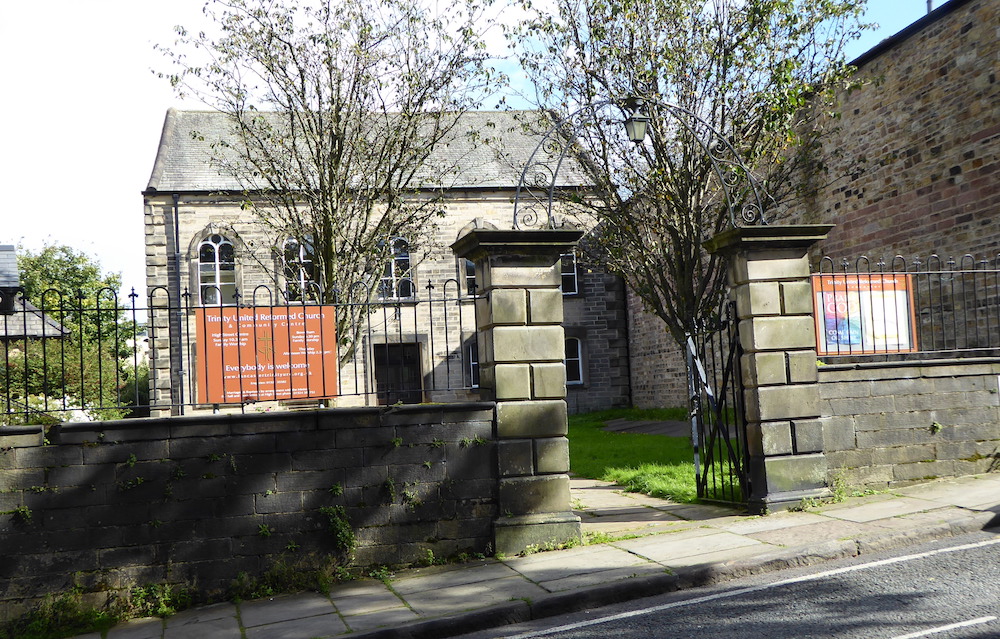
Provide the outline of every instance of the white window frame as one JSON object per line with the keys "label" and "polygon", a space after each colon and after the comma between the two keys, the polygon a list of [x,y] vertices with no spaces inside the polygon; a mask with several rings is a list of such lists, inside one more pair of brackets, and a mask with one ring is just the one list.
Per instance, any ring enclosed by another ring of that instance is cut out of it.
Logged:
{"label": "white window frame", "polygon": [[465,286],[466,295],[471,297],[476,295],[478,291],[477,280],[477,269],[474,261],[465,258],[462,260],[464,269],[463,278]]}
{"label": "white window frame", "polygon": [[[235,246],[231,240],[218,233],[212,233],[201,241],[197,248],[198,264],[197,275],[198,281],[199,301],[202,306],[229,306],[237,304],[236,289],[236,265]],[[210,247],[214,256],[212,261],[203,261],[203,251],[205,247]],[[232,260],[227,262],[222,259],[223,247],[228,247]]]}
{"label": "white window frame", "polygon": [[[571,252],[560,255],[560,265],[561,279],[560,288],[564,296],[569,295],[575,295],[579,293],[579,280],[578,275],[577,260],[575,252]],[[572,282],[571,287],[566,286],[566,282]]]}
{"label": "white window frame", "polygon": [[466,348],[467,371],[470,388],[475,389],[480,388],[480,369],[477,338],[473,338],[469,343]]}
{"label": "white window frame", "polygon": [[[317,291],[315,281],[315,255],[312,240],[308,237],[301,241],[296,238],[290,237],[285,240],[282,249],[283,272],[285,279],[285,292],[287,302],[316,301]],[[297,255],[289,256],[292,251]]]}
{"label": "white window frame", "polygon": [[411,299],[415,297],[415,285],[413,280],[408,240],[401,237],[395,237],[390,240],[391,244],[391,255],[383,273],[378,289],[378,298],[383,299],[395,300],[404,299]]}
{"label": "white window frame", "polygon": [[[583,351],[583,344],[581,339],[577,337],[567,337],[565,340],[565,355],[564,364],[566,371],[566,383],[568,386],[584,384]],[[575,362],[578,373],[578,377],[574,379],[570,377],[570,362]],[[571,344],[573,345],[571,352]]]}

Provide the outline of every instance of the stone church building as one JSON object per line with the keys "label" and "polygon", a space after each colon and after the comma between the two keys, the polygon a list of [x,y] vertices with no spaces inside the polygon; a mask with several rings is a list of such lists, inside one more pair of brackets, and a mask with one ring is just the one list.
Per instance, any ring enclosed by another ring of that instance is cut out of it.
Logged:
{"label": "stone church building", "polygon": [[[150,181],[144,191],[147,283],[151,306],[181,307],[180,315],[169,319],[166,312],[155,313],[152,323],[154,400],[180,406],[194,402],[205,408],[215,408],[199,386],[198,372],[209,355],[198,347],[198,317],[223,317],[226,308],[301,304],[310,284],[308,241],[288,236],[255,218],[242,205],[248,196],[236,179],[219,168],[211,143],[230,134],[230,120],[221,112],[168,110]],[[350,361],[342,362],[337,385],[340,405],[479,399],[472,290],[476,275],[470,261],[456,259],[449,246],[467,229],[477,227],[511,228],[516,189],[522,168],[541,138],[523,124],[533,114],[522,112],[474,112],[460,116],[457,131],[493,131],[501,144],[478,143],[460,134],[441,152],[461,157],[461,170],[447,186],[442,206],[444,212],[426,238],[391,238],[393,255],[385,267],[376,303],[391,302],[390,318],[382,305],[374,304],[366,322],[375,325]],[[629,376],[624,286],[619,278],[589,268],[573,254],[562,259],[568,407],[577,412],[629,405]],[[561,186],[580,186],[580,173],[568,168],[560,173]],[[432,299],[442,301],[437,316],[429,303]]]}

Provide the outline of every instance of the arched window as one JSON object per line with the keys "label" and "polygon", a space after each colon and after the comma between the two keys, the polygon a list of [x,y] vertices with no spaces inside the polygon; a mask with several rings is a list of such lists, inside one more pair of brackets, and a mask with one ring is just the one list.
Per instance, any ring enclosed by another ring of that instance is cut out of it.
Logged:
{"label": "arched window", "polygon": [[289,302],[306,300],[316,301],[318,292],[315,280],[314,247],[311,238],[307,237],[301,241],[294,238],[288,238],[285,242],[283,248],[283,267],[286,290],[286,297]]}
{"label": "arched window", "polygon": [[561,288],[563,295],[578,294],[577,262],[575,253],[571,252],[562,255],[560,260],[561,270]]}
{"label": "arched window", "polygon": [[392,254],[381,279],[378,291],[378,296],[383,299],[405,299],[414,297],[415,288],[411,276],[409,246],[407,241],[402,238],[393,238],[391,245]]}
{"label": "arched window", "polygon": [[198,282],[201,305],[210,306],[234,305],[237,303],[236,288],[235,252],[233,243],[225,237],[219,234],[212,234],[203,240],[198,247]]}
{"label": "arched window", "polygon": [[565,339],[565,355],[566,381],[567,385],[578,384],[583,384],[582,349],[582,344],[580,338],[571,337]]}

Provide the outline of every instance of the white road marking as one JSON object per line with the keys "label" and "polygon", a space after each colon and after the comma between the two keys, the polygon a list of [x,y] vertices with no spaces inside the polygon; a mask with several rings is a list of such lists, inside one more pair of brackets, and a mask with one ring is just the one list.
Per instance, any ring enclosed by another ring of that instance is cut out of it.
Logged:
{"label": "white road marking", "polygon": [[916,639],[930,635],[954,629],[967,627],[995,621],[998,618],[994,616],[989,616],[976,619],[956,623],[927,630],[898,636],[891,639]]}
{"label": "white road marking", "polygon": [[1000,544],[1000,538],[940,549],[830,570],[810,575],[787,579],[767,584],[739,589],[651,607],[541,630],[507,637],[504,639],[532,639],[566,631],[574,630],[595,625],[707,602],[729,598],[782,586],[816,580],[860,570],[925,558],[941,554],[966,550]]}

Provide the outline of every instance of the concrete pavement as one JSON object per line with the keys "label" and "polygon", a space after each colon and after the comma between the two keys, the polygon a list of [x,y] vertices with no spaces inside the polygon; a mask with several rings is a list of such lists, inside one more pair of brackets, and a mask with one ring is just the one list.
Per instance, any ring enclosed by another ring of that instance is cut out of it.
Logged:
{"label": "concrete pavement", "polygon": [[[137,620],[110,629],[106,639],[310,639],[342,636],[373,638],[441,638],[759,573],[905,546],[1000,525],[1000,473],[937,481],[816,506],[800,512],[783,512],[761,517],[746,516],[718,506],[682,504],[624,492],[609,483],[578,479],[572,480],[573,505],[582,520],[585,534],[602,536],[604,543],[514,557],[398,571],[387,583],[367,579],[335,586],[328,596],[308,593],[191,609],[169,618]],[[80,639],[98,639],[98,634],[88,634]]]}

